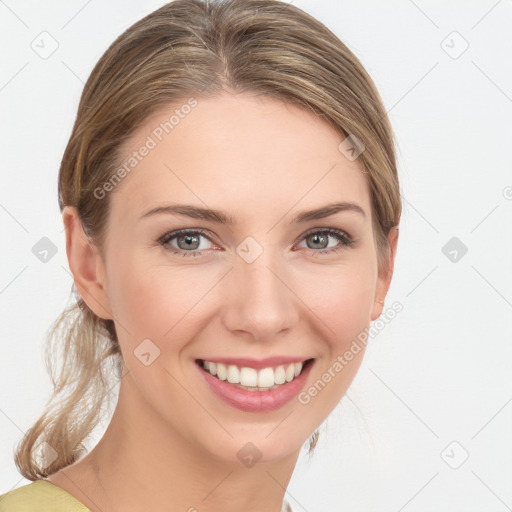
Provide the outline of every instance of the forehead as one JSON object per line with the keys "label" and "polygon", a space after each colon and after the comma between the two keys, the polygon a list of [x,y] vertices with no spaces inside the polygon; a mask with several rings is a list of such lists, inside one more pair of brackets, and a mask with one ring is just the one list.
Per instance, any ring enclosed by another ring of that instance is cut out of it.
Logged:
{"label": "forehead", "polygon": [[213,98],[195,98],[193,103],[187,98],[159,110],[150,115],[123,146],[119,154],[119,165],[128,170],[111,197],[112,211],[129,218],[152,206],[165,202],[183,202],[238,212],[242,215],[271,213],[276,215],[297,205],[297,209],[343,200],[357,202],[369,213],[370,203],[367,180],[359,160],[349,161],[339,149],[339,145],[346,138],[319,116],[303,108],[268,97],[257,97],[246,94],[233,95],[226,94]]}

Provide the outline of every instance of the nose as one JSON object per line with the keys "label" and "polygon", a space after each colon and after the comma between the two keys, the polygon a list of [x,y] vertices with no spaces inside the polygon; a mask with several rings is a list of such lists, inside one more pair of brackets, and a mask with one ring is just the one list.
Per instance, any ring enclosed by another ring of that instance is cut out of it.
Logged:
{"label": "nose", "polygon": [[256,341],[271,341],[279,334],[291,329],[296,325],[300,317],[299,307],[300,301],[293,292],[293,287],[287,281],[287,274],[283,265],[279,265],[276,257],[272,252],[266,250],[254,261],[249,263],[238,257],[235,260],[234,267],[227,277],[229,281],[225,287],[226,297],[222,317],[225,328],[234,333],[244,332]]}

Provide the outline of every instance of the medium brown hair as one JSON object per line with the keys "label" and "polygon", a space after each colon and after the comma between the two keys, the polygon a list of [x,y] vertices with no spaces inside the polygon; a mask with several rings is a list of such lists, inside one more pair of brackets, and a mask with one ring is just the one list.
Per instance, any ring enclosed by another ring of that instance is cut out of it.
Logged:
{"label": "medium brown hair", "polygon": [[[66,205],[76,206],[85,233],[101,252],[109,211],[109,196],[99,200],[94,191],[106,183],[120,164],[120,149],[134,131],[152,113],[188,97],[214,97],[222,92],[249,92],[282,100],[315,113],[346,137],[350,136],[363,144],[364,150],[357,159],[366,176],[370,192],[379,270],[387,269],[390,253],[387,236],[391,228],[399,224],[401,204],[392,130],[381,99],[372,80],[358,59],[343,42],[321,23],[295,6],[276,0],[174,0],[138,21],[117,38],[98,61],[84,87],[73,129],[62,159],[58,182],[58,199],[61,212]],[[30,481],[45,477],[78,460],[84,452],[84,442],[98,423],[108,391],[121,377],[121,354],[113,320],[97,317],[72,286],[76,301],[64,310],[52,326],[47,338],[47,364],[54,386],[54,392],[42,415],[26,433],[16,448],[15,462],[22,475]],[[51,448],[42,465],[36,459],[37,446]],[[310,439],[309,451],[314,450],[318,437],[318,429]],[[63,353],[57,366],[57,352]]]}

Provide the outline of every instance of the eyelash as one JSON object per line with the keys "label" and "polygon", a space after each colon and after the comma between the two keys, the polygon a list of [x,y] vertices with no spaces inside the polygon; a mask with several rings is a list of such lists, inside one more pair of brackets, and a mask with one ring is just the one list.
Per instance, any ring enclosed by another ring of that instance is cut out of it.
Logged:
{"label": "eyelash", "polygon": [[[300,240],[301,241],[313,234],[327,234],[337,239],[342,244],[333,248],[317,250],[313,249],[309,249],[307,250],[312,251],[315,256],[330,253],[336,253],[353,245],[355,240],[342,231],[330,228],[326,228],[324,229],[320,229],[312,230],[305,234]],[[191,256],[195,257],[200,256],[203,251],[199,250],[187,251],[181,249],[177,249],[168,244],[169,242],[174,239],[184,235],[201,235],[210,241],[212,241],[204,230],[178,230],[166,234],[158,240],[159,244],[174,254],[186,257]]]}

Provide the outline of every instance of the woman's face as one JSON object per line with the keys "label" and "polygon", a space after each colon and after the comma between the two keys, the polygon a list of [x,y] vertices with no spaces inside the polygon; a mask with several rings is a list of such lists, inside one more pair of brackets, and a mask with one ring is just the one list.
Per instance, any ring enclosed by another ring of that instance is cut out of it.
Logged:
{"label": "woman's face", "polygon": [[[102,287],[93,301],[82,295],[97,315],[114,320],[127,373],[120,384],[130,390],[130,399],[144,409],[144,418],[134,417],[132,421],[147,421],[176,433],[216,459],[235,461],[253,449],[262,462],[276,460],[297,451],[340,401],[360,366],[365,346],[361,344],[350,360],[346,355],[355,339],[383,310],[375,298],[383,299],[389,284],[389,277],[379,276],[367,180],[358,160],[348,159],[338,148],[344,138],[314,114],[274,99],[228,94],[209,99],[198,98],[151,115],[126,143],[120,156],[127,165],[119,183],[106,187],[110,208],[104,251],[105,260],[98,259],[96,268]],[[264,392],[240,390],[235,384],[220,380],[224,360],[229,379],[262,384],[285,380],[277,389]],[[300,362],[311,360],[299,378],[291,380],[290,362]],[[217,376],[208,375],[197,361],[215,361]],[[320,212],[330,204],[349,203],[349,207]]]}

